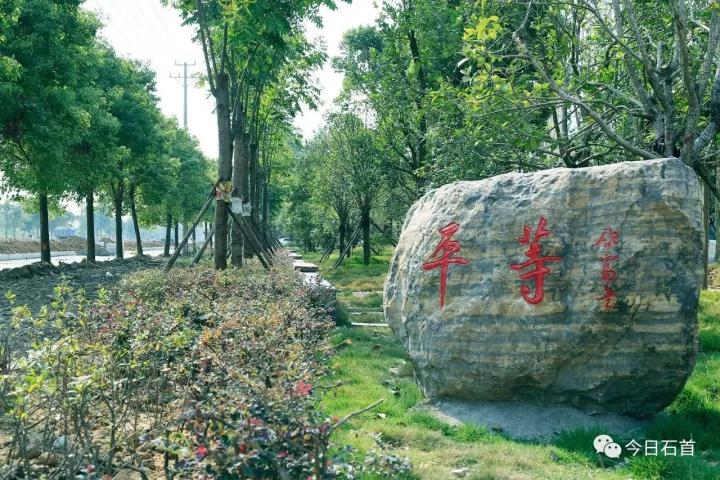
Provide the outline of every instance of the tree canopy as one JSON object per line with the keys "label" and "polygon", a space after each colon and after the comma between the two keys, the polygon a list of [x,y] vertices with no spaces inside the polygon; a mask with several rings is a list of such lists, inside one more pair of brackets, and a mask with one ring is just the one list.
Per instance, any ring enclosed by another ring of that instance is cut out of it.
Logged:
{"label": "tree canopy", "polygon": [[[81,0],[13,0],[0,5],[0,167],[4,189],[17,197],[34,196],[38,198],[42,260],[50,261],[49,228],[49,206],[58,204],[61,199],[85,200],[88,212],[92,217],[94,196],[98,196],[114,209],[116,218],[117,256],[123,257],[122,216],[129,212],[134,220],[138,253],[143,253],[137,218],[138,210],[150,209],[167,202],[166,195],[177,195],[178,181],[186,188],[184,212],[190,209],[189,203],[207,194],[210,183],[206,175],[194,175],[200,182],[172,176],[172,158],[196,172],[206,172],[207,161],[191,137],[184,138],[183,149],[171,153],[180,134],[177,124],[164,119],[158,107],[154,72],[139,62],[119,57],[97,34],[101,24],[95,15],[83,9]],[[93,261],[94,241],[93,222],[88,222],[88,256]],[[171,134],[163,135],[162,128],[175,129]]]}
{"label": "tree canopy", "polygon": [[[382,3],[376,23],[345,32],[339,57],[332,59],[334,68],[344,75],[344,86],[327,119],[327,126],[295,153],[303,159],[294,162],[298,179],[304,177],[309,161],[330,173],[305,186],[305,196],[287,195],[285,211],[303,210],[296,202],[318,202],[322,198],[335,205],[327,189],[337,179],[327,166],[336,115],[349,113],[363,119],[381,160],[375,191],[387,193],[373,205],[371,216],[397,235],[407,208],[428,190],[455,180],[478,179],[510,171],[530,171],[561,166],[575,168],[638,159],[677,157],[693,168],[716,195],[717,135],[720,122],[720,58],[717,51],[720,34],[720,10],[714,1],[633,2],[624,0],[590,1],[450,2],[435,0],[390,0]],[[330,246],[340,234],[342,218],[360,215],[355,204],[349,213],[329,208],[336,233],[326,231],[327,219],[304,216],[307,226],[296,220],[282,227],[308,244]],[[355,171],[344,184],[361,181],[368,174]],[[350,155],[341,163],[348,168],[359,159]],[[316,153],[321,143],[325,152]]]}

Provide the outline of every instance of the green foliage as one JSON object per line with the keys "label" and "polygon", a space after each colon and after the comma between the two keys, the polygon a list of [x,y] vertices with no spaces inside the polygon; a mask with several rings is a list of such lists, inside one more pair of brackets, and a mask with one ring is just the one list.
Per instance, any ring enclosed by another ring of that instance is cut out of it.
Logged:
{"label": "green foliage", "polygon": [[4,174],[3,180],[10,188],[60,194],[69,188],[66,159],[75,145],[81,141],[83,132],[91,126],[95,95],[91,83],[92,79],[85,76],[84,67],[93,61],[92,47],[99,24],[94,18],[79,9],[77,1],[27,0],[15,4],[8,20],[9,28],[3,30],[3,41],[0,45],[0,57],[13,59],[17,72],[9,82],[3,80],[0,93],[0,167]]}
{"label": "green foliage", "polygon": [[[720,122],[720,99],[717,46],[720,35],[720,14],[715,2],[611,2],[606,5],[584,0],[561,2],[551,0],[528,2],[445,2],[437,0],[414,0],[403,2],[382,2],[380,15],[373,25],[355,28],[344,34],[339,57],[333,59],[333,67],[344,75],[343,90],[332,111],[349,112],[366,119],[381,157],[382,180],[374,179],[378,189],[388,192],[387,199],[374,206],[373,215],[381,218],[395,236],[409,206],[430,189],[456,180],[475,180],[511,171],[525,172],[561,166],[575,168],[629,160],[677,156],[694,166],[714,191],[716,136]],[[325,159],[316,162],[322,172],[316,194],[286,199],[294,209],[302,211],[302,201],[315,213],[319,199],[329,206],[342,205],[342,195],[351,191],[349,179],[338,179],[338,164]],[[331,220],[337,233],[343,215],[330,211],[314,218],[308,214],[302,226],[279,223],[290,234],[330,246],[333,236],[322,228]],[[321,131],[303,147],[309,159],[318,151],[331,153],[328,131]],[[354,154],[338,162],[348,167],[363,156]]]}
{"label": "green foliage", "polygon": [[180,127],[175,119],[160,121],[161,151],[152,153],[156,162],[150,164],[143,162],[140,170],[134,178],[137,200],[142,207],[140,218],[143,224],[154,225],[165,223],[168,214],[180,222],[191,222],[195,217],[200,206],[205,202],[213,184],[211,169],[211,163],[200,151],[197,139],[191,137],[187,131]]}
{"label": "green foliage", "polygon": [[[160,114],[155,93],[155,74],[142,63],[120,58],[96,36],[100,23],[94,15],[80,8],[82,1],[36,0],[13,0],[0,4],[0,154],[1,186],[18,196],[35,194],[50,195],[49,203],[56,206],[62,197],[80,199],[91,193],[97,193],[124,212],[121,203],[126,200],[148,220],[154,216],[148,211],[182,198],[178,215],[186,218],[203,203],[211,182],[207,174],[207,162],[198,149],[197,142]],[[170,133],[164,135],[165,124]],[[182,196],[177,190],[183,185]]]}
{"label": "green foliage", "polygon": [[387,196],[384,186],[383,156],[378,141],[377,132],[365,125],[359,117],[349,112],[342,112],[329,116],[327,125],[309,142],[294,152],[294,164],[291,168],[289,178],[289,191],[285,197],[282,212],[276,222],[282,231],[292,236],[307,250],[312,251],[318,246],[325,248],[334,242],[336,248],[346,245],[365,211],[369,217],[376,216]]}
{"label": "green foliage", "polygon": [[279,262],[268,274],[255,261],[242,270],[179,269],[169,276],[153,269],[127,277],[117,289],[100,295],[92,304],[82,294],[60,285],[51,304],[33,316],[27,308],[16,306],[10,323],[0,326],[0,358],[3,370],[0,399],[1,428],[11,428],[15,435],[2,456],[9,460],[0,471],[14,478],[30,475],[61,475],[69,470],[74,476],[115,475],[130,469],[152,476],[192,477],[196,476],[266,478],[349,477],[357,470],[383,474],[404,469],[391,458],[375,457],[362,467],[346,448],[341,456],[328,452],[331,434],[342,425],[337,417],[328,417],[314,407],[322,388],[313,386],[325,371],[329,345],[326,337],[332,326],[328,308],[304,287],[288,262]]}

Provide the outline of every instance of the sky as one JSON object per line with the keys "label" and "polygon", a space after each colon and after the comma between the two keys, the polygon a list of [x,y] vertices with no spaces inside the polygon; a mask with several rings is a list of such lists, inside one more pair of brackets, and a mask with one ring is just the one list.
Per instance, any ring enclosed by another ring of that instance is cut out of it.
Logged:
{"label": "sky", "polygon": [[[84,7],[100,14],[105,24],[101,34],[114,48],[119,55],[147,62],[157,74],[157,93],[160,99],[160,107],[164,114],[176,117],[181,124],[183,117],[183,94],[182,79],[172,78],[183,75],[183,62],[191,64],[188,68],[189,75],[205,72],[204,61],[201,47],[192,40],[194,32],[192,27],[183,26],[181,18],[176,11],[161,4],[161,0],[86,0]],[[305,26],[309,39],[324,38],[330,59],[340,53],[339,45],[344,32],[357,26],[372,24],[377,16],[378,10],[373,0],[355,0],[352,4],[340,3],[335,11],[322,7],[323,28],[319,28],[309,23]],[[188,94],[188,130],[197,137],[204,153],[212,158],[217,158],[217,125],[214,113],[214,101],[205,87],[198,86],[196,80],[190,78]],[[305,107],[294,123],[305,138],[309,138],[323,123],[323,115],[329,108],[342,87],[342,75],[333,71],[329,59],[323,69],[317,72],[316,79],[321,89],[321,104],[318,111],[311,111]]]}

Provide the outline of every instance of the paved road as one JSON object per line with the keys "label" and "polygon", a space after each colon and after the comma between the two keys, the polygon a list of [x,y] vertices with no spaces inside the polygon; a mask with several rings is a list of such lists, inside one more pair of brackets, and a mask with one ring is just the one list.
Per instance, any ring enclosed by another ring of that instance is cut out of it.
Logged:
{"label": "paved road", "polygon": [[[39,255],[38,258],[13,260],[0,260],[0,270],[15,268],[34,263],[39,261]],[[72,255],[70,256],[62,256],[52,257],[52,263],[58,265],[60,262],[65,263],[69,263],[80,262],[86,258],[82,255]],[[146,256],[156,257],[162,255],[164,249],[160,248],[143,249]],[[111,260],[115,258],[115,256],[96,256],[96,261],[101,262]],[[135,252],[129,251],[124,255],[128,258],[135,256]],[[171,254],[173,250],[171,247]]]}

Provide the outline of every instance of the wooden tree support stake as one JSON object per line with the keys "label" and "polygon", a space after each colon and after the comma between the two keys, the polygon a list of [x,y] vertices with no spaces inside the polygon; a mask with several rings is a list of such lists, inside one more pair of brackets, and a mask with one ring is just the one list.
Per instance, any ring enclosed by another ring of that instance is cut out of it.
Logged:
{"label": "wooden tree support stake", "polygon": [[320,259],[320,263],[326,260],[332,253],[339,239],[340,235],[339,231],[335,236],[331,244],[324,252]]}
{"label": "wooden tree support stake", "polygon": [[199,262],[208,246],[213,237],[215,233],[215,225],[213,225],[208,233],[202,246],[193,259],[192,264],[195,265]]}
{"label": "wooden tree support stake", "polygon": [[245,239],[250,243],[262,265],[269,270],[270,266],[268,260],[266,260],[263,254],[262,246],[249,225],[245,221],[243,217],[237,215],[230,210],[229,213],[234,222],[238,225]]}
{"label": "wooden tree support stake", "polygon": [[338,259],[333,266],[333,270],[340,266],[344,257],[348,254],[360,233],[362,229],[362,222],[360,221],[357,226],[344,250],[340,255]]}
{"label": "wooden tree support stake", "polygon": [[215,189],[218,183],[216,182],[204,205],[190,227],[186,232],[182,241],[176,248],[171,257],[168,261],[164,268],[164,272],[168,272],[173,266],[179,256],[187,243],[191,235],[210,206],[215,196]]}
{"label": "wooden tree support stake", "polygon": [[257,238],[259,244],[264,252],[268,252],[268,251],[274,255],[274,251],[272,248],[270,243],[257,223],[253,217],[249,217],[249,222],[252,228],[253,228],[253,232]]}
{"label": "wooden tree support stake", "polygon": [[395,248],[397,245],[394,239],[389,235],[381,228],[379,226],[371,217],[370,220],[371,225],[375,227],[381,234],[385,235],[386,239],[387,237]]}

